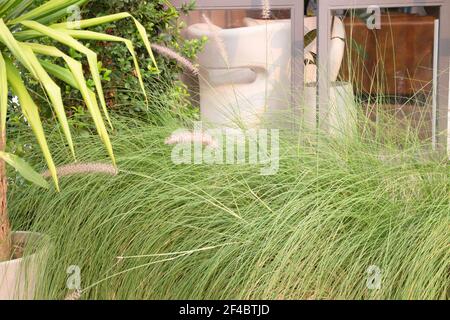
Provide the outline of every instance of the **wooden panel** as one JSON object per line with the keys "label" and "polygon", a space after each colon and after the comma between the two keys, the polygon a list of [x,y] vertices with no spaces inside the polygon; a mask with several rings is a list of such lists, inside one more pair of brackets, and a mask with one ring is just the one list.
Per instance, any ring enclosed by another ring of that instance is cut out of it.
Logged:
{"label": "wooden panel", "polygon": [[381,19],[381,29],[369,30],[364,21],[354,17],[348,17],[344,19],[347,36],[346,52],[341,70],[341,75],[344,80],[352,82],[356,90],[360,92],[400,96],[411,96],[418,92],[427,94],[432,91],[434,23],[435,18],[431,16],[421,16],[409,14],[382,14]]}
{"label": "wooden panel", "polygon": [[400,142],[403,138],[406,133],[415,133],[420,140],[431,140],[432,136],[432,112],[431,108],[424,106],[412,104],[381,104],[373,105],[363,104],[363,107],[366,114],[373,122],[373,127],[377,127],[378,130],[382,130],[384,136],[391,136],[392,139],[398,138]]}

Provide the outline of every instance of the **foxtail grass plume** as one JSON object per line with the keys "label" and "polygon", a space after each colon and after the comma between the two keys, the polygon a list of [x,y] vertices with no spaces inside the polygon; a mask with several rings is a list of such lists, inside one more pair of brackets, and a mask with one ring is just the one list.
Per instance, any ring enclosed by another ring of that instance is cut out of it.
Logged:
{"label": "foxtail grass plume", "polygon": [[151,44],[152,49],[153,49],[160,54],[170,59],[172,59],[176,61],[183,67],[188,70],[195,75],[198,75],[199,71],[197,67],[190,61],[186,58],[182,56],[178,53],[171,49],[161,45],[155,44]]}
{"label": "foxtail grass plume", "polygon": [[262,16],[261,14],[262,19],[270,19],[271,15],[271,10],[270,1],[268,0],[262,0],[262,6],[263,4],[262,12]]}
{"label": "foxtail grass plume", "polygon": [[[60,166],[56,168],[57,173],[57,177],[72,176],[70,175],[81,174],[102,173],[114,176],[118,174],[117,168],[111,164],[101,163],[91,162],[93,163],[76,163]],[[51,176],[50,172],[47,170],[42,173],[44,179]]]}
{"label": "foxtail grass plume", "polygon": [[81,290],[77,289],[78,290],[75,290],[71,292],[66,296],[64,300],[79,300],[81,298],[81,294],[82,294]]}
{"label": "foxtail grass plume", "polygon": [[194,132],[185,131],[187,132],[178,133],[174,133],[165,140],[165,144],[170,145],[181,143],[199,143],[205,146],[209,146],[214,148],[218,148],[218,144],[216,140],[210,135],[205,133],[200,133]]}

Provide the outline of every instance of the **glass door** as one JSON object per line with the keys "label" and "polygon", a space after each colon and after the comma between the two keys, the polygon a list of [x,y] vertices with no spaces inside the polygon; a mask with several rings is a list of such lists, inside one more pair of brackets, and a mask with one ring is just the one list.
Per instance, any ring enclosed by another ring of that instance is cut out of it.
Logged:
{"label": "glass door", "polygon": [[[200,107],[201,120],[214,126],[231,127],[275,127],[284,128],[289,127],[297,117],[293,115],[296,111],[294,98],[301,89],[303,65],[299,63],[302,51],[303,37],[298,37],[302,33],[303,3],[295,0],[262,1],[246,0],[236,1],[201,0],[196,2],[195,8],[181,18],[185,26],[184,37],[202,41],[202,49],[198,55],[199,75],[184,75],[184,79],[190,88],[194,103]],[[172,1],[179,8],[183,1]]]}
{"label": "glass door", "polygon": [[448,39],[448,18],[448,5],[437,1],[378,1],[379,6],[371,5],[372,1],[321,0],[319,6],[319,108],[323,126],[328,129],[340,131],[349,129],[361,133],[371,135],[382,142],[387,141],[401,145],[412,138],[435,146],[445,144],[447,139],[449,64]]}

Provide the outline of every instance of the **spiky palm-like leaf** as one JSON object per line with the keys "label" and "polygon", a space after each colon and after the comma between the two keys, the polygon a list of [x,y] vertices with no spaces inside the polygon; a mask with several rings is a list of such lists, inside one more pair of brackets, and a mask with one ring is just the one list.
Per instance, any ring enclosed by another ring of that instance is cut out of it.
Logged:
{"label": "spiky palm-like leaf", "polygon": [[[61,89],[53,79],[59,79],[79,90],[94,122],[98,134],[115,166],[115,161],[112,147],[104,120],[112,127],[106,106],[98,67],[97,54],[82,43],[83,40],[106,41],[120,42],[126,45],[133,59],[140,85],[145,96],[144,87],[133,45],[131,41],[123,38],[91,31],[84,29],[128,18],[134,23],[140,35],[156,69],[157,67],[145,29],[136,19],[126,12],[92,19],[73,21],[59,22],[88,0],[49,0],[41,5],[34,5],[35,0],[0,0],[0,262],[10,259],[11,248],[10,225],[6,208],[6,184],[4,163],[11,165],[26,179],[43,187],[49,184],[23,160],[14,155],[4,152],[7,115],[8,93],[10,91],[18,97],[21,109],[34,133],[56,187],[58,189],[58,176],[52,156],[48,146],[39,113],[39,106],[34,102],[23,81],[23,72],[29,73],[42,87],[49,99],[71,152],[75,156],[71,132],[64,108]],[[91,77],[95,86],[95,92],[88,88],[81,62],[64,53],[59,47],[74,50],[80,53],[82,58],[87,60]],[[55,46],[41,44],[43,37],[54,41]],[[61,65],[46,61],[43,57],[51,57],[61,61]]]}
{"label": "spiky palm-like leaf", "polygon": [[[19,68],[19,64],[35,79],[41,84],[49,99],[71,152],[75,155],[72,137],[64,109],[61,90],[53,79],[59,79],[79,90],[91,115],[100,138],[114,164],[114,156],[104,119],[112,126],[108,115],[98,68],[97,54],[82,43],[83,40],[91,40],[120,42],[126,45],[133,59],[141,88],[145,94],[142,78],[133,45],[130,40],[115,36],[86,30],[88,28],[128,18],[134,23],[156,68],[156,64],[145,29],[134,17],[125,12],[107,16],[77,21],[59,22],[66,16],[88,0],[50,0],[39,6],[33,6],[34,0],[0,0],[0,129],[4,130],[6,126],[7,98],[9,89],[18,97],[22,110],[32,129],[40,146],[57,189],[58,182],[51,153],[48,147],[39,114],[39,107],[35,104],[23,83]],[[49,38],[69,49],[73,49],[79,52],[87,60],[91,76],[95,86],[95,93],[88,88],[80,61],[73,59],[55,46],[39,44],[41,38]],[[45,56],[61,59],[65,67],[42,60]],[[8,163],[13,164],[14,157],[8,156]]]}

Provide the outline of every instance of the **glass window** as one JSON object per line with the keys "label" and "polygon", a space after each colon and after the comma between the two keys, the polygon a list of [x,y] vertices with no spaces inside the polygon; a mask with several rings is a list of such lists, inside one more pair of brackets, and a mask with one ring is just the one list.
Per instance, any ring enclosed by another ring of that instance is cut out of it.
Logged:
{"label": "glass window", "polygon": [[200,106],[202,122],[216,126],[235,127],[254,127],[271,125],[283,116],[290,106],[291,90],[291,22],[289,9],[273,9],[268,12],[260,9],[201,9],[192,12],[183,18],[186,25],[184,32],[185,37],[189,39],[200,39],[204,41],[203,48],[198,55],[198,62],[200,69],[200,74],[196,77],[190,76],[188,80],[196,98],[196,103]]}
{"label": "glass window", "polygon": [[[429,141],[433,139],[436,99],[434,93],[437,71],[436,48],[436,26],[438,22],[438,8],[417,6],[413,7],[369,9],[351,9],[332,12],[333,19],[342,21],[343,27],[340,35],[336,33],[334,37],[345,37],[345,47],[337,80],[351,86],[359,106],[372,122],[371,127],[375,133],[382,131],[384,137],[390,134],[389,138],[400,142],[409,136]],[[334,75],[336,71],[332,64],[329,71]],[[340,52],[332,51],[331,56],[339,55]],[[336,50],[331,43],[329,49]],[[331,42],[339,40],[332,39]]]}

